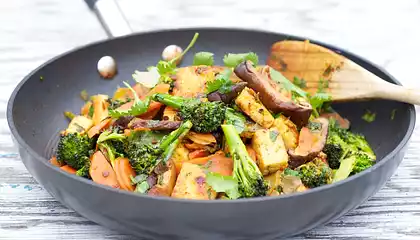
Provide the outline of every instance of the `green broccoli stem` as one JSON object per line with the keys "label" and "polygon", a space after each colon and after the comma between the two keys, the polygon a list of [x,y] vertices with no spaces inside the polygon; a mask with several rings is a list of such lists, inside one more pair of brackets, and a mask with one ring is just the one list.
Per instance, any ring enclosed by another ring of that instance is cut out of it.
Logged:
{"label": "green broccoli stem", "polygon": [[165,150],[162,155],[162,157],[161,157],[163,162],[167,162],[170,159],[174,152],[180,142],[180,139],[177,139],[169,145]]}
{"label": "green broccoli stem", "polygon": [[181,97],[175,96],[173,96],[169,94],[164,94],[158,93],[153,95],[152,96],[152,100],[162,103],[167,106],[177,109],[180,109],[182,105],[186,102],[187,99]]}
{"label": "green broccoli stem", "polygon": [[97,143],[101,143],[106,141],[109,140],[117,140],[121,141],[125,139],[127,137],[123,134],[121,134],[109,131],[103,131],[99,136],[97,140]]}
{"label": "green broccoli stem", "polygon": [[181,141],[186,135],[190,130],[192,126],[192,124],[190,121],[186,121],[176,130],[172,132],[166,137],[163,139],[159,146],[159,148],[163,150],[163,152],[158,158],[154,166],[149,173],[150,174],[154,169],[157,166],[162,162],[166,163],[172,156],[175,150]]}
{"label": "green broccoli stem", "polygon": [[163,150],[164,151],[174,142],[178,139],[182,139],[188,133],[192,127],[192,125],[191,121],[184,121],[179,128],[173,131],[168,135],[164,138],[162,140],[159,146],[159,148]]}
{"label": "green broccoli stem", "polygon": [[333,182],[337,182],[347,178],[350,174],[357,159],[356,156],[353,155],[349,157],[342,160],[340,164],[340,166],[335,173],[333,178]]}
{"label": "green broccoli stem", "polygon": [[231,155],[237,154],[249,157],[249,159],[251,159],[249,156],[245,146],[242,141],[238,132],[234,125],[230,125],[224,124],[221,126],[225,136]]}
{"label": "green broccoli stem", "polygon": [[234,171],[233,177],[238,180],[239,186],[239,190],[243,198],[244,197],[250,197],[265,196],[267,189],[267,185],[264,180],[261,172],[256,164],[249,155],[244,143],[242,141],[235,126],[226,124],[221,126],[224,133],[227,144],[228,144],[229,150],[234,162]]}
{"label": "green broccoli stem", "polygon": [[111,146],[108,143],[104,142],[100,142],[102,143],[98,144],[99,149],[102,149],[102,153],[104,149],[106,152],[106,156],[107,156],[109,161],[110,161],[112,167],[114,167],[114,163],[115,157],[114,151]]}

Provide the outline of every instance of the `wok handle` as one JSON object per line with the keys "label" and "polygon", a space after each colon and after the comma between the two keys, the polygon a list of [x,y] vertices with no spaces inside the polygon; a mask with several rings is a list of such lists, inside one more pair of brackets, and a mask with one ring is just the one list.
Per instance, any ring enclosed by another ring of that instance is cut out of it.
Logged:
{"label": "wok handle", "polygon": [[130,34],[133,32],[129,24],[119,6],[116,0],[85,0],[90,9],[94,12],[107,34],[109,38],[122,36]]}

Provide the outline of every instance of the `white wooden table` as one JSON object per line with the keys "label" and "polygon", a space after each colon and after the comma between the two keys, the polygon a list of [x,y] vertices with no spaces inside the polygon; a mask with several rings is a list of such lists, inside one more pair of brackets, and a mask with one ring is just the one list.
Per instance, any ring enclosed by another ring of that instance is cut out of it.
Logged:
{"label": "white wooden table", "polygon": [[[237,1],[229,0],[212,1],[174,0],[159,0],[149,1],[119,0],[120,7],[126,15],[131,27],[136,31],[174,27],[201,26],[243,26],[282,32],[305,36],[335,44],[361,55],[384,67],[405,85],[420,87],[418,70],[420,66],[420,0],[357,0],[351,1],[329,0],[282,0]],[[5,116],[6,104],[11,92],[17,83],[31,70],[55,55],[80,45],[107,37],[94,15],[90,12],[82,0],[63,1],[43,0],[13,0],[0,4],[0,182],[0,239],[40,239],[44,240],[53,239],[122,239],[126,240],[134,238],[110,231],[87,220],[55,201],[30,175],[21,162],[12,143]],[[420,239],[420,130],[417,126],[405,158],[396,173],[388,182],[384,188],[363,205],[335,222],[313,230],[293,239]]]}

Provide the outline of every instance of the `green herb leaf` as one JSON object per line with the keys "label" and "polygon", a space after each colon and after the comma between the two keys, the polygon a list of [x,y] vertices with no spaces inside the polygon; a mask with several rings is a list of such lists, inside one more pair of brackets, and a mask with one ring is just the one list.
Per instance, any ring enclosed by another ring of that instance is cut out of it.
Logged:
{"label": "green herb leaf", "polygon": [[366,111],[362,117],[362,119],[369,123],[374,121],[376,117],[376,113],[369,111],[371,110],[366,110]]}
{"label": "green herb leaf", "polygon": [[229,124],[234,126],[239,134],[240,134],[244,131],[245,127],[246,118],[245,117],[241,112],[236,111],[232,108],[227,108],[226,112],[225,113],[225,119],[226,123],[224,124]]}
{"label": "green herb leaf", "polygon": [[394,120],[397,109],[393,109],[391,113],[391,118],[390,116],[391,120]]}
{"label": "green herb leaf", "polygon": [[206,182],[217,192],[223,192],[227,194],[230,199],[236,199],[240,197],[240,195],[238,189],[238,181],[231,176],[224,176],[218,173],[210,172],[209,171],[206,175]]}
{"label": "green herb leaf", "polygon": [[134,177],[131,175],[130,174],[130,178],[133,186],[134,185],[135,185],[144,181],[146,181],[146,180],[148,176],[145,174],[140,174]]}
{"label": "green herb leaf", "polygon": [[72,120],[76,115],[73,113],[69,111],[65,111],[64,114],[64,116],[68,118],[70,120]]}
{"label": "green herb leaf", "polygon": [[231,80],[230,81],[230,76],[232,73],[233,72],[229,69],[227,69],[223,72],[218,74],[213,81],[208,81],[206,84],[206,92],[209,93],[214,92],[218,90],[222,93],[227,93],[231,91],[233,84]]}
{"label": "green herb leaf", "polygon": [[200,65],[213,66],[214,62],[214,54],[209,52],[199,52],[195,54],[193,61],[193,65],[197,66]]}
{"label": "green herb leaf", "polygon": [[94,109],[93,104],[92,104],[89,109],[88,114],[88,116],[92,118],[94,113]]}
{"label": "green herb leaf", "polygon": [[303,90],[291,82],[278,71],[272,68],[270,68],[270,75],[271,79],[279,84],[287,91],[289,91],[296,94],[296,95],[300,97],[307,98],[307,96],[308,94]]}
{"label": "green herb leaf", "polygon": [[312,132],[320,131],[321,129],[321,123],[317,122],[309,122],[308,125],[309,130]]}
{"label": "green herb leaf", "polygon": [[107,131],[102,132],[99,136],[97,140],[97,143],[106,142],[104,141],[111,140],[122,140],[126,138],[127,137],[123,134],[121,134],[107,130]]}
{"label": "green herb leaf", "polygon": [[307,84],[306,86],[306,81],[303,79],[299,79],[299,78],[295,76],[293,80],[293,84],[294,84],[300,88],[306,88]]}
{"label": "green herb leaf", "polygon": [[320,79],[318,83],[318,93],[322,93],[326,91],[324,90],[329,87],[329,83],[328,80]]}
{"label": "green herb leaf", "polygon": [[276,119],[278,118],[282,115],[281,111],[280,113],[277,113],[272,116]]}
{"label": "green herb leaf", "polygon": [[[165,61],[161,60],[157,63],[156,68],[156,69],[160,76],[160,81],[165,83],[169,83],[173,81],[170,77],[171,75],[176,74],[176,63],[178,59],[183,57],[192,47],[195,43],[199,35],[199,33],[195,33],[194,37],[193,38],[187,47],[181,54],[169,61]],[[147,69],[150,71],[154,68],[150,67]]]}
{"label": "green herb leaf", "polygon": [[80,93],[80,96],[83,101],[88,101],[89,100],[89,96],[86,90],[82,90]]}
{"label": "green herb leaf", "polygon": [[271,130],[269,133],[270,140],[273,142],[275,142],[279,134],[279,132],[274,130]]}
{"label": "green herb leaf", "polygon": [[319,117],[320,114],[319,113],[321,110],[324,104],[324,103],[329,102],[331,101],[331,97],[329,94],[325,93],[317,93],[312,96],[309,97],[309,101],[313,109],[313,115],[314,113],[315,117]]}
{"label": "green herb leaf", "polygon": [[134,96],[134,102],[130,109],[125,110],[121,110],[113,109],[109,110],[109,115],[114,118],[118,118],[122,116],[135,116],[140,115],[146,112],[148,109],[150,102],[150,98],[146,98],[146,100],[145,101],[141,101],[138,97],[137,93],[135,91],[128,83],[124,82],[123,82],[126,86],[126,87],[130,89]]}
{"label": "green herb leaf", "polygon": [[135,189],[135,192],[138,192],[143,194],[147,192],[148,191],[150,187],[148,183],[146,182],[148,181],[144,181],[138,184],[137,185]]}
{"label": "green herb leaf", "polygon": [[291,169],[290,168],[286,168],[283,173],[285,175],[294,176],[299,177],[299,172]]}
{"label": "green herb leaf", "polygon": [[254,65],[254,66],[259,64],[258,63],[259,59],[257,54],[253,52],[250,52],[246,53],[240,53],[236,54],[230,53],[224,56],[223,61],[225,65],[225,66],[233,68],[235,67],[242,62],[246,61],[247,60],[251,61]]}

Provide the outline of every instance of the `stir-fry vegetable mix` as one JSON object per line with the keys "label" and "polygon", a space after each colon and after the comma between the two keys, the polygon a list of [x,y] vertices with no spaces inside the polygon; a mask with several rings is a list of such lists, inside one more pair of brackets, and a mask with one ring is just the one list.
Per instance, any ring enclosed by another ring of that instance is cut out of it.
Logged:
{"label": "stir-fry vegetable mix", "polygon": [[[164,53],[165,59],[145,72],[136,71],[133,75],[136,83],[131,85],[125,82],[123,87],[119,87],[112,96],[100,94],[88,97],[86,90],[81,94],[86,102],[79,114],[65,112],[70,121],[68,128],[61,133],[56,153],[50,162],[63,170],[108,186],[150,195],[194,199],[231,199],[281,195],[302,191],[339,181],[370,167],[375,163],[376,156],[363,136],[349,131],[349,122],[333,110],[329,104],[330,98],[321,88],[318,93],[311,95],[305,91],[305,79],[286,79],[281,72],[267,65],[259,65],[259,57],[254,53],[227,53],[223,58],[224,66],[214,66],[215,54],[208,52],[197,52],[191,66],[177,68],[183,55],[192,48],[198,37],[197,33],[184,52],[178,47],[167,48]],[[168,49],[176,49],[176,53],[170,53]]]}

